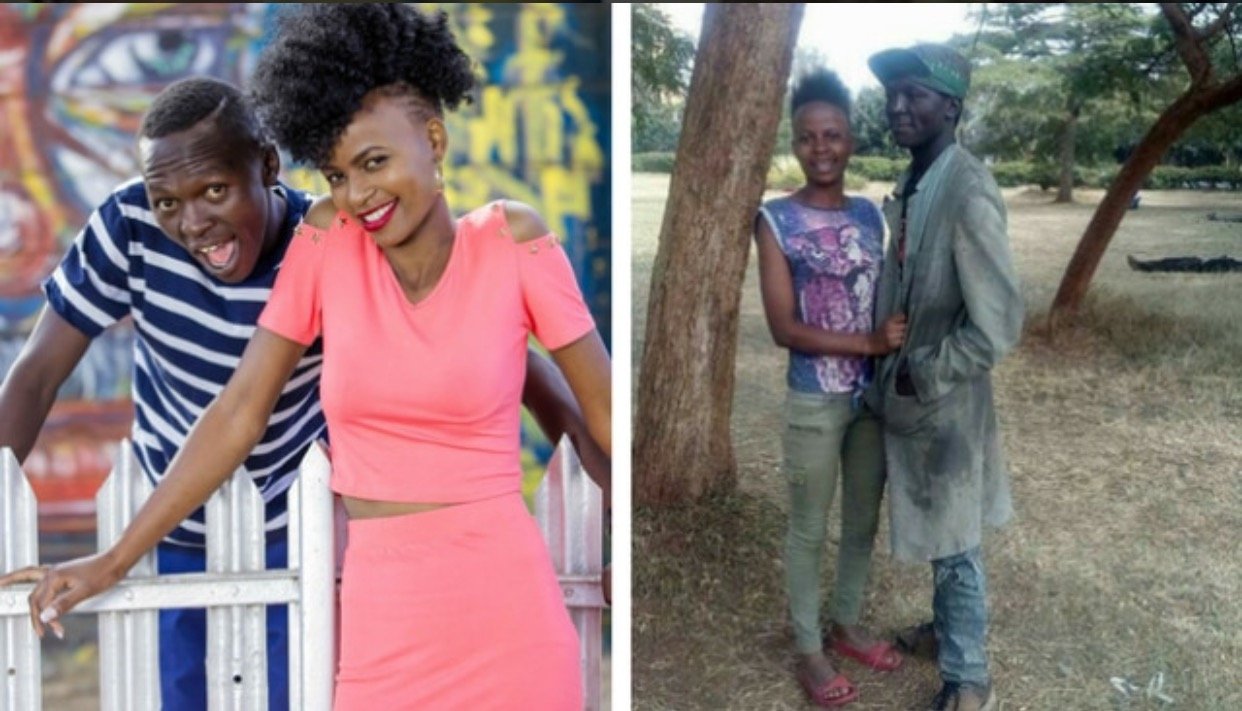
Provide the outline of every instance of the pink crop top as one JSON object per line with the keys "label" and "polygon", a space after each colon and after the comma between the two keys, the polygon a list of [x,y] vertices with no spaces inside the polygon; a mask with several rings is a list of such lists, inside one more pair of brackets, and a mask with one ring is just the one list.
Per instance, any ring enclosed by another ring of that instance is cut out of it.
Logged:
{"label": "pink crop top", "polygon": [[339,212],[326,232],[304,223],[296,230],[259,325],[282,336],[306,345],[322,334],[324,358],[320,390],[331,441],[334,492],[374,500],[453,503],[479,500],[520,490],[520,409],[529,334],[553,351],[589,333],[595,327],[563,250],[552,234],[518,244],[510,234],[502,202],[495,202],[461,217],[446,270],[429,295],[415,305],[408,302],[384,254],[356,221]]}

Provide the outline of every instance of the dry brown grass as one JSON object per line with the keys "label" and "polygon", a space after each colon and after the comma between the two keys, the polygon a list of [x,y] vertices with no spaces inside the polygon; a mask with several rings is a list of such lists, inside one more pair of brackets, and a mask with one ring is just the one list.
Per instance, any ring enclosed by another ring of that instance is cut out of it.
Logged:
{"label": "dry brown grass", "polygon": [[[1166,709],[1140,691],[1127,700],[1109,681],[1118,676],[1144,688],[1159,673],[1175,709],[1242,709],[1242,565],[1235,542],[1242,527],[1242,357],[1242,274],[1190,276],[1130,272],[1123,257],[1183,254],[1242,256],[1242,227],[1206,220],[1207,211],[1242,212],[1242,196],[1217,193],[1145,192],[1142,207],[1128,215],[1101,266],[1080,324],[1051,344],[1037,332],[1060,275],[1100,193],[1080,193],[1076,205],[1054,205],[1039,191],[1008,191],[1012,241],[1029,311],[1027,337],[996,372],[997,394],[1019,517],[985,543],[993,610],[989,652],[1004,709]],[[792,677],[791,637],[785,620],[780,551],[786,496],[779,478],[779,412],[785,356],[773,346],[764,325],[753,258],[743,290],[733,431],[741,484],[736,496],[677,511],[635,511],[633,706],[640,709],[811,709]],[[883,631],[924,619],[931,606],[928,568],[898,565],[887,555],[888,539],[880,532],[865,621]],[[634,177],[634,364],[639,364],[650,264],[655,252],[667,178],[642,175]],[[914,662],[887,676],[845,661],[843,667],[863,690],[857,709],[920,709],[938,686],[933,663]],[[830,547],[824,589],[833,576]],[[873,186],[867,193],[877,198],[887,186]]]}

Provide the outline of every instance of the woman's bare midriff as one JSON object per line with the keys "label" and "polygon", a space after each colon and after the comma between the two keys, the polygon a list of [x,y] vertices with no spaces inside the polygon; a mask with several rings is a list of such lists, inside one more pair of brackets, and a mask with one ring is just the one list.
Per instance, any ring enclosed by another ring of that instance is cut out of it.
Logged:
{"label": "woman's bare midriff", "polygon": [[427,512],[457,504],[449,503],[397,502],[364,499],[342,496],[341,499],[350,519],[358,519],[379,518]]}

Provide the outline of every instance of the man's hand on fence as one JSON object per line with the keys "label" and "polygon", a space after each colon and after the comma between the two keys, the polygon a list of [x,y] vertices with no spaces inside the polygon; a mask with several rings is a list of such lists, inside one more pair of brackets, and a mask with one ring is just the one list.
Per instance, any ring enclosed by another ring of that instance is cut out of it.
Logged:
{"label": "man's hand on fence", "polygon": [[35,582],[36,586],[28,598],[32,625],[40,639],[44,634],[44,625],[48,626],[57,637],[64,639],[64,630],[58,619],[84,600],[115,585],[123,576],[117,573],[110,557],[104,552],[53,566],[38,566],[25,568],[0,577],[0,586],[24,582]]}

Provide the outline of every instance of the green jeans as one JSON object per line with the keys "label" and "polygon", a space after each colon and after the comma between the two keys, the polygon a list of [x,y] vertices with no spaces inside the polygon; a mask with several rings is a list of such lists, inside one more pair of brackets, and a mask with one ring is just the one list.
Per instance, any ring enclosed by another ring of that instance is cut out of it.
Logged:
{"label": "green jeans", "polygon": [[829,514],[837,486],[838,472],[842,472],[842,526],[831,615],[831,620],[843,625],[857,624],[860,615],[885,481],[881,426],[872,414],[854,409],[849,394],[810,394],[791,391],[787,394],[783,440],[784,470],[790,493],[790,513],[786,544],[787,589],[797,648],[803,654],[822,650],[822,633],[820,621],[820,568]]}

